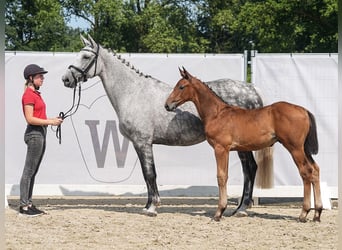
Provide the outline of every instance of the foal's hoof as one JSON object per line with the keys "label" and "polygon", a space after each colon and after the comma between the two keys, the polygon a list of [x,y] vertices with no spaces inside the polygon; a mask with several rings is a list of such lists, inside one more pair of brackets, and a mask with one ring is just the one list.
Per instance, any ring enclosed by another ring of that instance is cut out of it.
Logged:
{"label": "foal's hoof", "polygon": [[236,217],[248,217],[248,215],[246,211],[238,211],[233,215]]}
{"label": "foal's hoof", "polygon": [[317,222],[321,222],[321,221],[319,217],[316,217],[312,219],[314,220],[312,221]]}
{"label": "foal's hoof", "polygon": [[307,221],[307,219],[305,217],[303,218],[300,217],[299,220],[299,222],[306,223]]}
{"label": "foal's hoof", "polygon": [[321,222],[320,217],[321,217],[322,209],[323,208],[318,208],[320,209],[316,209],[314,214],[313,221],[316,222]]}
{"label": "foal's hoof", "polygon": [[219,222],[221,218],[220,216],[214,216],[213,219],[214,221]]}
{"label": "foal's hoof", "polygon": [[151,210],[146,208],[143,209],[143,214],[144,214],[151,217],[156,217],[157,216],[157,212],[155,210]]}

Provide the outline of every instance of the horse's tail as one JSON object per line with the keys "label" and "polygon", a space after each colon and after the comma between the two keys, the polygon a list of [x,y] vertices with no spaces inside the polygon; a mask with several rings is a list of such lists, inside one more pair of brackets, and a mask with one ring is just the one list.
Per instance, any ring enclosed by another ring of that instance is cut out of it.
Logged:
{"label": "horse's tail", "polygon": [[256,151],[255,155],[256,157],[256,162],[258,167],[256,175],[256,184],[258,187],[266,189],[267,188],[272,188],[273,186],[273,182],[274,178],[273,173],[273,146],[271,147],[267,147],[260,150]]}
{"label": "horse's tail", "polygon": [[[257,187],[265,189],[274,187],[273,186],[274,177],[273,168],[273,146],[271,147],[267,147],[262,149],[255,152],[255,157],[258,168],[257,169],[255,182]],[[255,87],[255,89],[258,95],[259,95],[264,106],[270,102],[266,99],[266,97],[262,92],[260,88]]]}
{"label": "horse's tail", "polygon": [[311,112],[307,111],[309,117],[310,123],[310,128],[304,143],[304,150],[306,155],[312,164],[313,162],[314,164],[314,159],[312,158],[312,154],[317,154],[319,146],[318,145],[317,130],[315,118],[313,114]]}

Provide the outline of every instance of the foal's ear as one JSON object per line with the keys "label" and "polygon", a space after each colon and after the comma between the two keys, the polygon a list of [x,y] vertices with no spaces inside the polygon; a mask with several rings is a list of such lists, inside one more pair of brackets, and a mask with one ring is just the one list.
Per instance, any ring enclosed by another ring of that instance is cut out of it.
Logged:
{"label": "foal's ear", "polygon": [[192,80],[191,79],[193,76],[183,67],[182,66],[183,70],[180,69],[181,75],[184,79],[188,80]]}
{"label": "foal's ear", "polygon": [[[184,72],[181,68],[179,68],[180,74],[182,78],[186,78],[186,76]],[[183,68],[184,68],[184,67],[183,66]]]}

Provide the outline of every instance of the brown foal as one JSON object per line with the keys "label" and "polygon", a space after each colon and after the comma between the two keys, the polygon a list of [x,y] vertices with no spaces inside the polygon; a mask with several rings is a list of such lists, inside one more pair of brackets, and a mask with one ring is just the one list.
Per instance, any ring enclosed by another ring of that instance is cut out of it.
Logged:
{"label": "brown foal", "polygon": [[319,167],[315,162],[311,155],[318,153],[318,146],[316,126],[314,116],[307,110],[302,107],[285,102],[278,102],[262,108],[248,110],[226,104],[206,85],[198,79],[190,74],[184,69],[180,71],[182,78],[178,82],[171,93],[166,102],[165,107],[168,111],[173,111],[179,106],[188,101],[192,101],[195,105],[204,125],[205,129],[206,138],[208,142],[214,149],[217,165],[217,175],[219,191],[219,198],[218,207],[213,220],[219,221],[223,213],[227,206],[227,188],[229,151],[253,151],[272,146],[276,142],[280,142],[290,153],[298,169],[303,181],[304,189],[304,194],[302,210],[299,217],[300,222],[305,222],[306,218],[311,206],[311,185],[312,183],[314,194],[315,211],[313,221],[320,221],[322,206],[320,187]]}

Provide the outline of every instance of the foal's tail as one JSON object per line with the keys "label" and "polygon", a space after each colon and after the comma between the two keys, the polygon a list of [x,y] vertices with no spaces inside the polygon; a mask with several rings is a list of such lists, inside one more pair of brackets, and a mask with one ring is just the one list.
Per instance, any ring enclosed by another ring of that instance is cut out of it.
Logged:
{"label": "foal's tail", "polygon": [[310,128],[304,143],[304,150],[306,155],[312,164],[313,162],[314,164],[314,159],[312,158],[312,154],[317,154],[319,146],[318,147],[317,130],[316,123],[314,115],[311,112],[307,111],[310,121]]}
{"label": "foal's tail", "polygon": [[267,147],[260,150],[256,151],[255,155],[256,157],[256,162],[258,167],[256,175],[256,184],[258,187],[266,189],[267,188],[272,188],[273,186],[273,179],[274,181],[273,172],[273,147]]}

